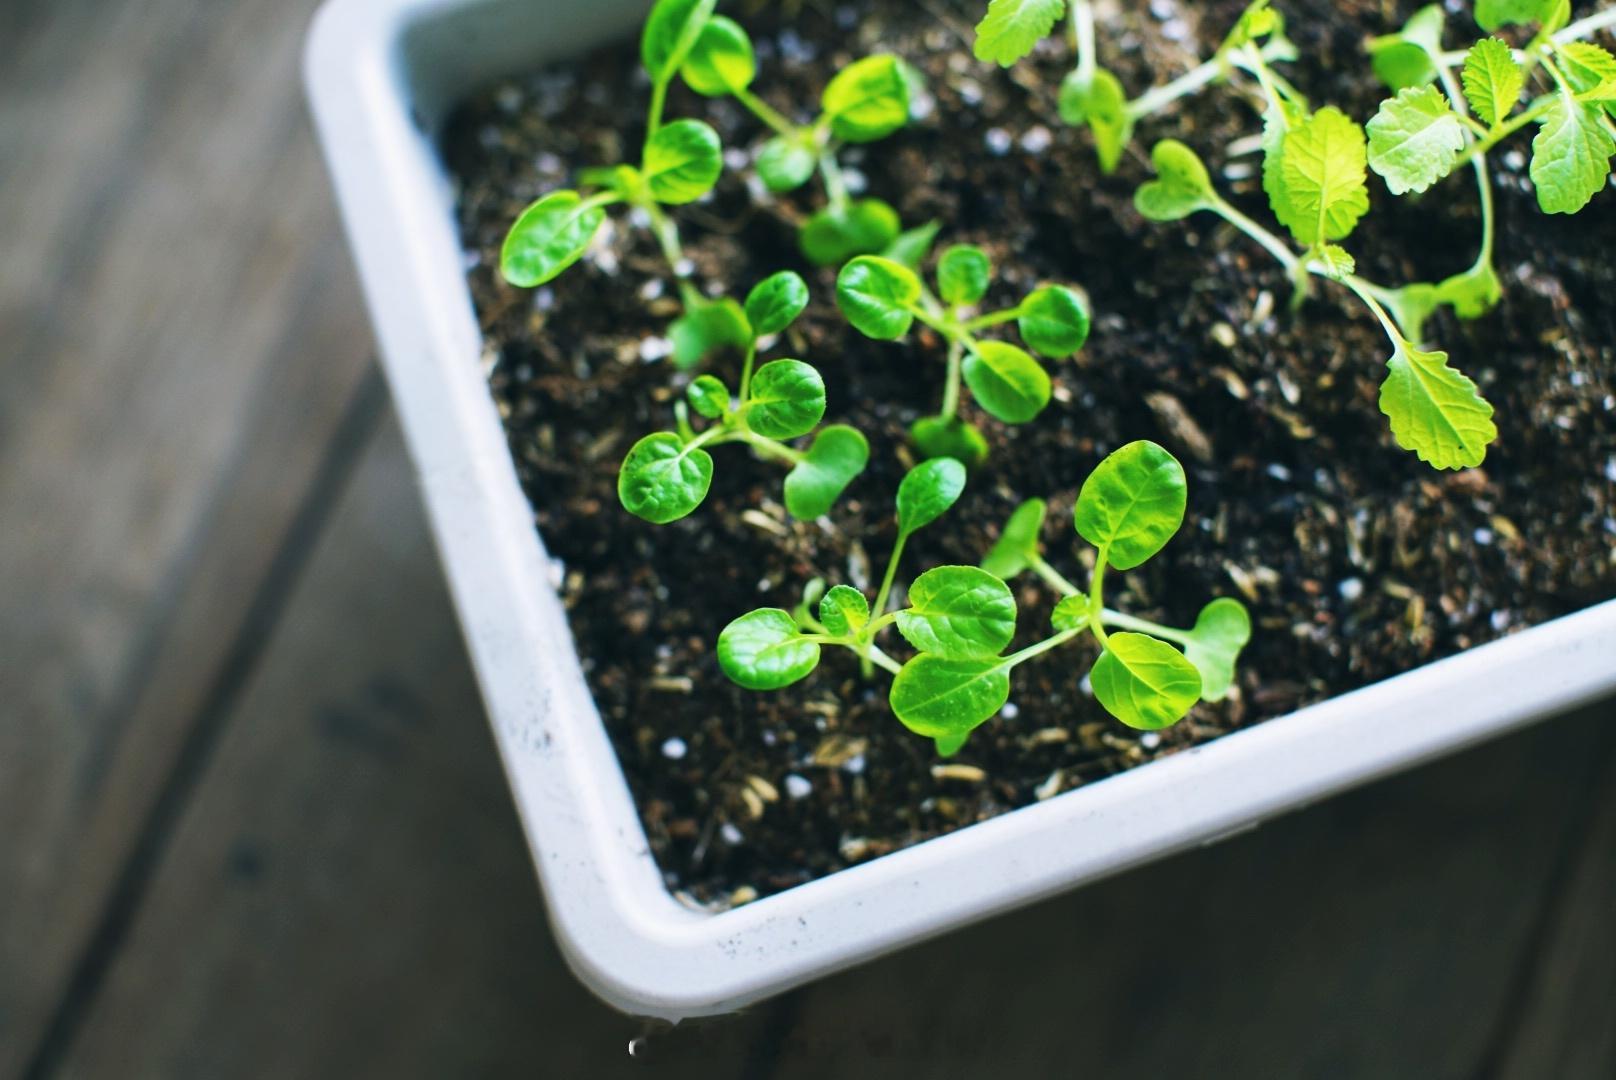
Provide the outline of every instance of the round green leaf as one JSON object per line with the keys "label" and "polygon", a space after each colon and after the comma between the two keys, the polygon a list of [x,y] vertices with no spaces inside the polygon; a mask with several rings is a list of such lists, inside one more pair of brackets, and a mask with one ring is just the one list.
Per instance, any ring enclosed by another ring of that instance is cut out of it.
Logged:
{"label": "round green leaf", "polygon": [[968,245],[955,245],[946,250],[939,263],[937,277],[940,297],[946,303],[954,306],[975,305],[986,295],[991,282],[993,268],[989,256],[979,247]]}
{"label": "round green leaf", "polygon": [[776,136],[764,144],[758,154],[756,165],[758,173],[768,190],[777,194],[793,191],[805,184],[813,176],[817,163],[811,132],[805,132],[799,137]]}
{"label": "round green leaf", "polygon": [[788,512],[798,520],[811,521],[828,513],[845,490],[866,468],[870,454],[868,442],[859,431],[844,425],[831,425],[819,432],[805,458],[795,466],[785,480],[784,497]]}
{"label": "round green leaf", "polygon": [[695,201],[713,189],[723,169],[721,142],[716,132],[701,120],[677,120],[659,128],[646,145],[642,171],[652,197],[662,204],[681,205]]}
{"label": "round green leaf", "polygon": [[1052,613],[1051,619],[1053,628],[1058,632],[1079,631],[1088,626],[1092,618],[1092,605],[1089,597],[1081,594],[1064,597],[1057,605]]}
{"label": "round green leaf", "polygon": [[978,468],[988,459],[989,449],[986,439],[975,425],[957,418],[927,417],[915,422],[910,433],[915,445],[926,459],[945,458],[957,459],[969,469]]}
{"label": "round green leaf", "polygon": [[1169,139],[1158,142],[1151,155],[1159,179],[1140,187],[1135,196],[1135,205],[1143,217],[1156,222],[1168,222],[1181,220],[1196,212],[1216,206],[1218,200],[1207,170],[1195,152],[1182,142]]}
{"label": "round green leaf", "polygon": [[1009,670],[1002,658],[952,660],[923,653],[906,664],[894,680],[890,695],[890,704],[894,713],[907,728],[922,736],[948,742],[956,750],[973,730],[997,714],[1008,701],[1010,689]]}
{"label": "round green leaf", "polygon": [[618,487],[621,503],[630,513],[654,524],[667,524],[688,516],[705,500],[712,481],[713,463],[709,454],[702,448],[689,449],[679,435],[662,433],[646,437],[636,444],[622,465]]}
{"label": "round green leaf", "polygon": [[862,631],[869,621],[870,609],[868,599],[858,590],[846,585],[839,585],[830,590],[819,603],[820,621],[833,636],[850,637]]}
{"label": "round green leaf", "polygon": [[723,16],[714,16],[707,22],[687,56],[680,72],[686,84],[697,93],[710,97],[731,95],[750,86],[756,75],[757,68],[752,42],[743,28],[733,20]]}
{"label": "round green leaf", "polygon": [[982,563],[983,569],[1006,581],[1013,579],[1028,569],[1040,554],[1040,533],[1046,518],[1047,505],[1043,499],[1032,499],[1021,504],[1012,514],[999,538]]}
{"label": "round green leaf", "polygon": [[1088,126],[1094,135],[1097,153],[1103,171],[1108,174],[1116,169],[1133,133],[1134,121],[1127,108],[1128,99],[1120,81],[1110,71],[1097,69],[1087,78],[1081,68],[1072,72],[1063,83],[1058,97],[1058,109],[1063,121],[1074,126]]}
{"label": "round green leaf", "polygon": [[848,263],[837,278],[836,295],[838,306],[853,326],[867,336],[877,340],[896,340],[906,335],[914,320],[913,308],[922,296],[922,284],[917,275],[901,264],[877,256],[861,256]]}
{"label": "round green leaf", "polygon": [[606,217],[605,210],[599,207],[582,208],[583,201],[577,192],[568,190],[551,193],[528,207],[513,225],[504,242],[501,255],[501,272],[507,281],[518,287],[531,288],[547,283],[578,261],[583,256]]}
{"label": "round green leaf", "polygon": [[1027,423],[1041,413],[1051,399],[1051,379],[1040,364],[1026,352],[1008,343],[982,340],[966,358],[963,367],[964,380],[985,410],[1002,421],[1013,424]]}
{"label": "round green leaf", "polygon": [[1128,726],[1141,730],[1154,731],[1169,727],[1181,720],[1201,696],[1202,676],[1184,655],[1166,643],[1142,634],[1122,632],[1110,634],[1106,649],[1092,670],[1090,681],[1097,700],[1114,716]]}
{"label": "round green leaf", "polygon": [[1076,530],[1086,541],[1106,551],[1107,563],[1119,570],[1131,570],[1157,554],[1182,526],[1187,504],[1187,483],[1183,468],[1169,452],[1153,442],[1141,441],[1126,445],[1106,458],[1083,485],[1075,510]]}
{"label": "round green leaf", "polygon": [[789,327],[805,311],[810,299],[808,287],[799,275],[791,271],[782,271],[769,277],[755,287],[748,296],[745,305],[746,315],[756,335],[762,337],[779,334]]}
{"label": "round green leaf", "polygon": [[1040,288],[1031,294],[1022,305],[1018,328],[1025,343],[1034,351],[1050,359],[1064,359],[1078,352],[1088,340],[1091,324],[1090,316],[1084,301],[1074,290],[1061,286],[1052,285]]}
{"label": "round green leaf", "polygon": [[997,657],[1014,638],[1018,608],[1009,587],[997,577],[977,567],[945,566],[928,571],[915,580],[909,588],[909,607],[897,614],[897,627],[906,640],[919,651],[951,659]]}
{"label": "round green leaf", "polygon": [[799,242],[805,256],[817,266],[833,266],[860,255],[873,255],[885,251],[899,236],[901,225],[897,212],[884,201],[866,198],[841,207],[826,208],[812,215],[802,228]]}
{"label": "round green leaf", "polygon": [[855,62],[837,74],[826,88],[822,100],[823,112],[837,138],[849,143],[866,143],[886,137],[904,126],[908,122],[910,110],[909,85],[896,58],[889,55],[877,55]]}
{"label": "round green leaf", "polygon": [[687,397],[691,406],[699,415],[711,419],[720,419],[730,407],[730,394],[728,389],[720,379],[710,375],[703,375],[694,381],[687,390]]}
{"label": "round green leaf", "polygon": [[1233,685],[1236,662],[1241,651],[1251,638],[1252,626],[1249,614],[1241,603],[1231,598],[1219,598],[1208,604],[1200,613],[1185,649],[1186,657],[1200,673],[1202,682],[1201,698],[1209,702],[1219,701],[1227,696]]}
{"label": "round green leaf", "polygon": [[757,371],[751,382],[749,399],[744,405],[746,425],[754,432],[767,438],[780,440],[796,438],[813,430],[823,418],[826,408],[825,386],[819,373],[811,366],[798,360],[786,359],[766,364]]}
{"label": "round green leaf", "polygon": [[731,299],[725,298],[695,306],[670,326],[669,336],[673,345],[673,361],[680,370],[688,370],[725,349],[744,351],[753,343],[752,330],[741,307]]}
{"label": "round green leaf", "polygon": [[642,35],[641,48],[642,61],[653,83],[668,83],[696,43],[717,5],[717,0],[657,0],[647,18]]}
{"label": "round green leaf", "polygon": [[802,680],[817,667],[821,653],[820,645],[805,639],[789,613],[779,609],[759,609],[730,623],[721,633],[717,648],[717,656],[722,670],[734,682],[747,690],[766,691],[782,689]]}
{"label": "round green leaf", "polygon": [[900,484],[897,501],[899,532],[909,535],[932,523],[955,504],[963,493],[967,479],[965,467],[957,459],[941,458],[926,462],[909,471]]}

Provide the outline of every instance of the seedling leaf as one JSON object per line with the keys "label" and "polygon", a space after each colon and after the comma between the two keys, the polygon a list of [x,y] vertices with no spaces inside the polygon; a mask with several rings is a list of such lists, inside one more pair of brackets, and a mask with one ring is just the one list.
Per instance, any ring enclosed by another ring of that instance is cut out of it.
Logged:
{"label": "seedling leaf", "polygon": [[966,356],[963,367],[964,380],[985,410],[1006,423],[1017,424],[1029,422],[1041,413],[1050,401],[1052,390],[1050,377],[1040,364],[1028,353],[1008,343],[988,340],[979,342],[975,350]]}
{"label": "seedling leaf", "polygon": [[1563,90],[1556,105],[1543,119],[1541,128],[1534,139],[1530,174],[1536,188],[1541,208],[1547,213],[1573,214],[1583,209],[1608,182],[1611,156],[1616,152],[1616,143],[1602,124],[1600,106],[1581,102]]}
{"label": "seedling leaf", "polygon": [[697,200],[713,189],[723,169],[721,142],[716,132],[702,121],[685,119],[672,122],[659,128],[646,145],[642,172],[652,197],[659,202],[670,205],[683,205]]}
{"label": "seedling leaf", "polygon": [[1515,109],[1525,84],[1525,73],[1507,44],[1494,36],[1481,40],[1469,50],[1461,76],[1465,95],[1478,119],[1490,128],[1497,128]]}
{"label": "seedling leaf", "polygon": [[1039,41],[1049,34],[1065,11],[1065,0],[992,0],[984,17],[976,27],[977,39],[973,50],[977,59],[1009,67],[1030,53]]}
{"label": "seedling leaf", "polygon": [[1181,720],[1201,697],[1203,676],[1184,655],[1166,643],[1142,634],[1120,632],[1109,635],[1107,647],[1091,671],[1090,680],[1096,699],[1114,716],[1130,727],[1148,731],[1166,729]]}
{"label": "seedling leaf", "polygon": [[937,274],[939,295],[944,302],[953,306],[975,305],[985,296],[991,283],[993,268],[989,256],[979,247],[968,245],[955,245],[945,251],[939,263]]}
{"label": "seedling leaf", "polygon": [[713,474],[713,461],[703,448],[689,449],[679,436],[671,433],[649,435],[634,446],[621,468],[618,487],[621,503],[630,513],[654,524],[665,525],[688,516],[704,501],[710,488]]}
{"label": "seedling leaf", "polygon": [[1153,442],[1141,441],[1126,445],[1103,460],[1083,485],[1074,513],[1076,529],[1085,540],[1107,552],[1107,563],[1119,570],[1132,570],[1157,554],[1182,526],[1187,504],[1187,482],[1183,468],[1169,452]]}
{"label": "seedling leaf", "polygon": [[868,599],[858,590],[846,585],[838,585],[825,594],[819,605],[819,619],[831,635],[839,637],[851,637],[862,631],[869,621],[870,611]]}
{"label": "seedling leaf", "polygon": [[897,517],[900,533],[907,536],[932,523],[955,504],[963,493],[967,475],[964,466],[955,459],[941,458],[922,463],[910,471],[900,484],[897,499]]}
{"label": "seedling leaf", "polygon": [[725,298],[720,300],[702,303],[690,309],[670,326],[669,335],[674,347],[672,358],[677,368],[688,371],[708,358],[727,348],[743,351],[753,342],[752,329],[741,307],[733,299]]}
{"label": "seedling leaf", "polygon": [[913,307],[921,298],[923,287],[917,275],[902,264],[876,256],[861,256],[848,263],[839,274],[836,290],[838,306],[850,323],[863,334],[876,340],[896,341],[907,333],[914,321]]}
{"label": "seedling leaf", "polygon": [[1007,522],[1000,537],[981,564],[984,570],[1006,581],[1012,580],[1028,569],[1039,556],[1041,530],[1047,516],[1047,503],[1041,499],[1031,499],[1018,506]]}
{"label": "seedling leaf", "polygon": [[1000,658],[952,660],[922,653],[903,667],[895,679],[890,693],[890,704],[894,713],[905,726],[919,735],[932,738],[957,750],[972,731],[997,714],[1008,701],[1010,689],[1008,669]]}
{"label": "seedling leaf", "polygon": [[699,39],[704,28],[716,9],[717,0],[658,0],[647,17],[642,36],[641,49],[642,61],[653,83],[667,83],[671,80]]}
{"label": "seedling leaf", "polygon": [[731,399],[729,390],[721,380],[711,375],[703,375],[693,381],[687,391],[687,397],[691,406],[699,415],[711,419],[719,419],[728,411]]}
{"label": "seedling leaf", "polygon": [[945,566],[924,573],[909,586],[909,607],[897,614],[897,629],[916,650],[949,659],[997,657],[1014,639],[1018,608],[1008,586],[999,578],[977,567]]}
{"label": "seedling leaf", "polygon": [[1401,90],[1396,97],[1383,103],[1368,125],[1369,166],[1386,181],[1389,190],[1395,195],[1423,192],[1451,173],[1466,145],[1466,137],[1459,118],[1442,92],[1431,85]]}
{"label": "seedling leaf", "polygon": [[908,124],[910,108],[909,84],[896,58],[890,55],[876,55],[859,60],[837,74],[824,91],[822,103],[825,118],[829,120],[833,134],[848,143],[866,143],[884,138]]}
{"label": "seedling leaf", "polygon": [[1571,42],[1559,47],[1559,60],[1567,81],[1583,100],[1598,100],[1612,117],[1616,117],[1616,61],[1616,57],[1602,47],[1589,42]]}
{"label": "seedling leaf", "polygon": [[812,215],[802,229],[799,241],[804,255],[819,267],[837,265],[860,255],[872,255],[883,251],[898,238],[901,226],[897,212],[888,204],[878,199],[866,199],[853,202],[845,206],[826,208]]}
{"label": "seedling leaf", "polygon": [[584,208],[578,192],[568,190],[551,193],[529,206],[513,225],[504,242],[501,255],[501,273],[509,283],[522,288],[532,288],[549,282],[575,263],[584,255],[606,216],[601,207]]}
{"label": "seedling leaf", "polygon": [[1491,32],[1505,25],[1524,25],[1536,22],[1547,23],[1556,17],[1556,9],[1564,5],[1566,0],[1476,0],[1474,15],[1477,23],[1485,30]]}
{"label": "seedling leaf", "polygon": [[817,164],[809,133],[801,137],[776,136],[765,143],[758,153],[756,164],[758,174],[769,191],[778,194],[789,192],[801,187],[813,176]]}
{"label": "seedling leaf", "polygon": [[1503,287],[1493,266],[1489,263],[1482,263],[1441,283],[1437,288],[1438,300],[1452,305],[1456,313],[1461,319],[1477,319],[1494,309],[1502,299]]}
{"label": "seedling leaf", "polygon": [[745,312],[754,332],[759,338],[779,334],[793,324],[806,308],[810,299],[808,287],[799,275],[791,271],[782,271],[765,279],[752,290],[745,303]]}
{"label": "seedling leaf", "polygon": [[1397,34],[1371,40],[1369,47],[1374,71],[1389,88],[1395,91],[1427,85],[1439,77],[1435,58],[1442,54],[1441,40],[1444,28],[1444,15],[1440,5],[1432,4],[1420,9]]}
{"label": "seedling leaf", "polygon": [[925,261],[941,229],[941,222],[934,220],[921,226],[904,231],[878,254],[901,264],[918,273]]}
{"label": "seedling leaf", "polygon": [[1232,689],[1236,663],[1240,652],[1250,639],[1252,630],[1250,616],[1243,604],[1230,598],[1219,598],[1208,604],[1198,617],[1185,650],[1185,656],[1201,674],[1201,699],[1212,703],[1224,699]]}
{"label": "seedling leaf", "polygon": [[1306,247],[1347,238],[1370,206],[1366,180],[1367,147],[1363,129],[1335,107],[1325,107],[1293,129],[1284,140],[1282,167],[1284,188],[1295,219],[1290,225],[1299,243]]}
{"label": "seedling leaf", "polygon": [[708,20],[686,58],[680,73],[686,84],[697,93],[710,97],[726,96],[748,88],[755,79],[757,68],[752,42],[744,29],[732,19],[724,16],[714,16]]}
{"label": "seedling leaf", "polygon": [[1134,123],[1127,110],[1127,96],[1119,80],[1108,70],[1099,67],[1086,79],[1082,70],[1072,72],[1063,82],[1059,95],[1058,108],[1063,120],[1073,126],[1089,126],[1094,135],[1097,153],[1103,172],[1108,174],[1115,171],[1132,136]]}
{"label": "seedling leaf", "polygon": [[1198,211],[1210,209],[1217,205],[1218,199],[1207,170],[1195,152],[1181,142],[1169,139],[1158,142],[1152,151],[1152,160],[1159,178],[1142,186],[1135,194],[1135,206],[1144,217],[1151,221],[1168,222],[1181,220]]}
{"label": "seedling leaf", "polygon": [[750,386],[750,398],[744,405],[746,426],[758,435],[777,440],[792,439],[806,434],[818,426],[826,410],[825,385],[819,373],[811,366],[798,360],[786,359],[766,364],[755,373]]}
{"label": "seedling leaf", "polygon": [[1391,373],[1381,387],[1380,410],[1390,419],[1396,442],[1439,470],[1478,467],[1485,458],[1487,449],[1498,433],[1492,419],[1494,408],[1481,397],[1473,381],[1449,366],[1446,352],[1423,352],[1404,340],[1399,342],[1388,364]]}
{"label": "seedling leaf", "polygon": [[1242,14],[1218,50],[1220,55],[1224,55],[1261,39],[1282,28],[1281,16],[1270,7],[1270,0],[1253,0]]}
{"label": "seedling leaf", "polygon": [[916,422],[911,429],[911,437],[924,458],[930,459],[947,457],[957,459],[969,469],[977,468],[985,462],[989,454],[989,447],[985,438],[976,426],[959,418],[927,417]]}
{"label": "seedling leaf", "polygon": [[1057,605],[1051,615],[1053,628],[1058,632],[1078,631],[1087,627],[1092,618],[1092,603],[1086,595],[1079,594],[1064,597]]}
{"label": "seedling leaf", "polygon": [[798,520],[811,521],[828,513],[845,490],[863,471],[868,463],[870,451],[867,440],[859,431],[844,425],[831,425],[820,431],[803,461],[797,464],[785,480],[784,497],[788,512]]}
{"label": "seedling leaf", "polygon": [[1356,272],[1356,262],[1351,254],[1338,245],[1326,245],[1318,249],[1317,259],[1331,278],[1338,281],[1344,280]]}
{"label": "seedling leaf", "polygon": [[806,678],[818,665],[822,650],[817,643],[806,640],[789,613],[780,609],[760,609],[731,622],[722,632],[718,641],[717,654],[721,669],[735,683],[748,690],[767,691],[782,689]]}
{"label": "seedling leaf", "polygon": [[1023,303],[1018,321],[1018,329],[1024,342],[1034,351],[1050,359],[1064,359],[1077,353],[1086,344],[1091,328],[1090,314],[1084,301],[1074,290],[1061,286],[1052,285],[1038,288]]}

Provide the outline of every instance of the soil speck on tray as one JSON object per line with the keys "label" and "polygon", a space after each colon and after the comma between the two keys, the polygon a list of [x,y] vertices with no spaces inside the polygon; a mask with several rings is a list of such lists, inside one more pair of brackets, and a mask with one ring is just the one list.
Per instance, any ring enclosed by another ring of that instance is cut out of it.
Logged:
{"label": "soil speck on tray", "polygon": [[[1056,400],[1034,424],[1010,429],[969,408],[995,449],[955,511],[912,543],[901,578],[940,564],[978,562],[1019,500],[1049,498],[1048,559],[1070,576],[1086,576],[1069,523],[1078,486],[1105,454],[1132,439],[1156,439],[1184,460],[1191,481],[1188,523],[1163,554],[1114,585],[1116,607],[1180,626],[1218,594],[1247,602],[1256,622],[1234,697],[1161,734],[1136,734],[1105,716],[1086,688],[1093,650],[1067,649],[1017,670],[1011,704],[948,763],[896,722],[849,656],[831,655],[811,679],[776,695],[745,693],[721,676],[712,649],[723,625],[759,605],[792,606],[812,577],[869,588],[893,543],[892,500],[908,457],[905,430],[941,397],[943,352],[927,334],[903,345],[875,344],[849,329],[832,304],[834,271],[812,271],[795,251],[795,226],[819,204],[815,188],[776,201],[732,167],[711,199],[676,212],[698,281],[707,293],[737,295],[780,268],[804,272],[815,294],[807,316],[770,355],[807,358],[826,377],[832,422],[851,423],[871,437],[872,466],[825,523],[792,522],[780,507],[780,468],[724,447],[709,502],[691,518],[663,529],[632,519],[616,501],[616,466],[637,438],[673,427],[672,405],[688,380],[665,363],[676,305],[654,242],[624,219],[609,227],[588,258],[543,290],[517,291],[497,279],[498,251],[508,225],[530,201],[639,145],[647,93],[632,39],[575,64],[495,86],[460,109],[446,133],[489,380],[556,573],[587,674],[670,888],[690,903],[730,907],[1045,798],[1616,596],[1616,234],[1616,193],[1606,191],[1577,218],[1544,217],[1525,181],[1527,159],[1513,143],[1496,157],[1504,305],[1474,324],[1440,316],[1432,335],[1498,408],[1501,435],[1482,470],[1437,474],[1394,446],[1376,403],[1388,347],[1371,319],[1327,285],[1292,316],[1284,274],[1241,236],[1208,216],[1157,227],[1135,214],[1131,193],[1150,177],[1148,147],[1169,135],[1194,145],[1242,208],[1268,218],[1256,171],[1222,149],[1259,126],[1240,94],[1221,86],[1145,122],[1116,176],[1100,176],[1089,136],[1059,124],[1054,101],[1070,60],[1057,42],[1007,73],[969,59],[970,30],[983,3],[865,0],[748,18],[761,60],[756,92],[801,121],[837,67],[875,50],[899,53],[929,79],[918,121],[891,139],[844,153],[848,169],[911,224],[942,220],[941,243],[979,243],[1000,268],[991,304],[1011,304],[1040,280],[1077,284],[1091,295],[1096,333],[1077,361],[1053,366]],[[1394,199],[1371,177],[1374,209],[1351,243],[1365,274],[1392,283],[1446,276],[1473,260],[1480,219],[1468,179],[1452,178],[1421,199]],[[1306,60],[1287,69],[1303,91],[1364,121],[1384,97],[1361,50],[1364,37],[1395,28],[1417,4],[1281,0]],[[1244,3],[1105,5],[1100,55],[1135,95],[1209,55]],[[754,150],[767,135],[738,107],[675,90],[668,115],[708,119],[731,150]],[[1015,581],[1024,642],[1046,625],[1055,597],[1032,579]]]}

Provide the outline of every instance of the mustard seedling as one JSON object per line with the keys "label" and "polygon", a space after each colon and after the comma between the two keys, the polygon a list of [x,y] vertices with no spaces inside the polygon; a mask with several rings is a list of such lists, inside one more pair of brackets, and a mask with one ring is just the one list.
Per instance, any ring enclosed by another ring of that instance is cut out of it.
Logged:
{"label": "mustard seedling", "polygon": [[[809,289],[799,276],[789,271],[771,276],[751,291],[744,308],[727,299],[715,305],[745,338],[745,359],[735,396],[718,376],[704,374],[690,383],[685,401],[676,404],[677,431],[648,435],[633,447],[620,468],[618,490],[621,503],[633,515],[655,524],[668,524],[692,514],[707,498],[715,471],[711,448],[730,443],[744,444],[763,456],[791,466],[784,485],[784,504],[793,517],[807,521],[825,515],[869,462],[869,445],[860,431],[841,424],[823,428],[806,451],[788,443],[816,430],[827,408],[825,385],[816,369],[797,359],[781,359],[755,367],[762,342],[783,333],[803,313],[809,301]],[[699,434],[693,426],[690,411],[710,423]]]}
{"label": "mustard seedling", "polygon": [[954,457],[973,467],[986,459],[988,446],[979,429],[959,417],[962,384],[969,388],[985,412],[1009,424],[1023,424],[1037,417],[1051,401],[1052,383],[1043,366],[1028,351],[1009,343],[978,336],[985,330],[1016,322],[1022,340],[1033,352],[1050,359],[1067,359],[1085,346],[1090,330],[1090,317],[1083,299],[1070,288],[1051,284],[1036,289],[1014,308],[982,314],[973,314],[993,283],[993,266],[987,254],[975,246],[957,245],[945,250],[936,266],[934,293],[916,270],[891,258],[864,255],[849,262],[839,274],[835,296],[841,312],[858,331],[877,341],[902,341],[917,321],[938,333],[947,344],[947,366],[941,407],[937,415],[920,420],[910,431],[916,445],[926,457]]}
{"label": "mustard seedling", "polygon": [[[929,461],[907,476],[899,492],[899,540],[874,605],[853,588],[812,586],[807,597],[818,601],[817,619],[806,602],[795,613],[765,608],[733,622],[721,635],[717,654],[729,678],[750,690],[779,690],[806,678],[818,665],[824,645],[851,649],[867,664],[895,673],[889,699],[893,713],[910,731],[933,740],[942,757],[957,753],[975,730],[1000,712],[1008,701],[1014,668],[1088,635],[1102,648],[1089,680],[1096,698],[1108,712],[1129,727],[1152,732],[1181,721],[1197,701],[1222,700],[1233,688],[1236,661],[1251,634],[1250,617],[1239,602],[1223,598],[1206,605],[1192,629],[1179,631],[1105,607],[1105,574],[1135,569],[1157,555],[1182,526],[1188,500],[1184,470],[1167,451],[1150,442],[1135,442],[1108,456],[1084,484],[1073,516],[1077,533],[1097,549],[1089,589],[1079,589],[1044,560],[1039,542],[1047,506],[1037,499],[1019,507],[981,567],[952,566],[932,569],[910,583],[906,608],[886,611],[898,560],[908,536],[950,507],[963,489],[966,470],[952,458]],[[1048,636],[1018,651],[1008,653],[1017,633],[1018,609],[1008,581],[1030,570],[1060,592]],[[875,644],[878,635],[893,626],[917,654],[901,665]]]}
{"label": "mustard seedling", "polygon": [[774,132],[757,155],[756,168],[765,187],[777,194],[798,190],[819,174],[828,200],[801,228],[799,239],[804,256],[819,266],[837,265],[856,255],[882,253],[899,237],[901,227],[897,212],[881,199],[852,197],[837,154],[844,145],[872,143],[886,138],[904,127],[910,120],[912,84],[921,77],[892,55],[877,55],[858,60],[836,74],[823,92],[818,116],[806,123],[796,123],[752,92],[758,69],[753,45],[743,26],[723,15],[708,18],[680,69],[683,80],[696,93],[711,97],[731,96]]}

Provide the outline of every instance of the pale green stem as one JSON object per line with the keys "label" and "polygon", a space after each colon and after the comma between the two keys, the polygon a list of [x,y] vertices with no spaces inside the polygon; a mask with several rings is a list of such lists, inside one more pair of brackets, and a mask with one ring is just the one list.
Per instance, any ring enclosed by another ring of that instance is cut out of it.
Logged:
{"label": "pale green stem", "polygon": [[1074,630],[1063,631],[1042,642],[1030,646],[1004,659],[1001,669],[1006,671],[1059,647],[1072,640],[1082,633],[1082,628]]}
{"label": "pale green stem", "polygon": [[1029,562],[1029,567],[1042,579],[1058,592],[1066,596],[1074,596],[1081,595],[1082,590],[1052,567],[1042,557],[1034,555]]}
{"label": "pale green stem", "polygon": [[794,465],[801,463],[807,457],[804,453],[777,441],[765,437],[747,429],[734,430],[731,436],[722,441],[744,443],[761,453],[785,461]]}
{"label": "pale green stem", "polygon": [[749,391],[757,355],[757,343],[755,337],[747,350],[739,386],[739,399],[743,405],[749,400]]}
{"label": "pale green stem", "polygon": [[886,614],[886,607],[895,579],[899,563],[910,534],[900,531],[893,550],[889,559],[889,563],[879,590],[872,611],[878,619]]}
{"label": "pale green stem", "polygon": [[778,134],[789,139],[798,137],[799,129],[771,106],[745,88],[740,88],[733,91],[733,96],[764,123]]}
{"label": "pale green stem", "polygon": [[[1476,156],[1471,162],[1477,178],[1478,194],[1483,221],[1483,239],[1481,249],[1474,267],[1479,268],[1491,265],[1494,251],[1494,206],[1490,171],[1485,154]],[[1438,65],[1438,74],[1444,90],[1457,114],[1467,122],[1474,123],[1470,115],[1468,101],[1450,71]]]}
{"label": "pale green stem", "polygon": [[1468,163],[1475,158],[1485,154],[1505,139],[1539,119],[1558,104],[1555,100],[1548,100],[1522,113],[1496,128],[1485,138],[1474,143],[1456,159],[1455,167]]}
{"label": "pale green stem", "polygon": [[819,167],[825,186],[828,200],[832,208],[845,207],[850,200],[844,175],[834,153],[828,149],[819,156]]}
{"label": "pale green stem", "polygon": [[964,345],[958,341],[950,341],[948,356],[948,371],[943,402],[939,415],[946,420],[952,420],[957,416],[960,398]]}
{"label": "pale green stem", "polygon": [[1616,5],[1570,24],[1552,36],[1557,45],[1589,38],[1603,30],[1616,28]]}
{"label": "pale green stem", "polygon": [[662,119],[665,108],[670,79],[653,81],[651,99],[648,114],[648,123],[646,137],[646,147],[662,126]]}
{"label": "pale green stem", "polygon": [[1007,310],[979,316],[966,321],[961,325],[969,334],[1012,322],[1020,318],[1023,313],[1023,306],[1019,306]]}
{"label": "pale green stem", "polygon": [[900,664],[878,647],[872,644],[869,648],[869,660],[895,676],[903,670]]}
{"label": "pale green stem", "polygon": [[678,284],[684,306],[689,309],[699,305],[702,299],[695,286],[687,277],[686,260],[676,226],[655,202],[647,201],[640,204],[651,220],[653,232]]}
{"label": "pale green stem", "polygon": [[[1089,596],[1091,613],[1104,611],[1103,596],[1103,585],[1109,551],[1108,545],[1099,547],[1095,566],[1092,576]],[[1102,648],[1108,647],[1108,637],[1099,619],[1091,619],[1088,628],[1091,629]]]}
{"label": "pale green stem", "polygon": [[1072,0],[1069,26],[1072,45],[1078,56],[1077,74],[1082,81],[1091,81],[1097,68],[1097,57],[1094,10],[1090,0]]}
{"label": "pale green stem", "polygon": [[1101,613],[1101,620],[1118,628],[1142,633],[1187,646],[1193,642],[1193,637],[1189,632],[1166,627],[1144,619],[1105,609]]}
{"label": "pale green stem", "polygon": [[1220,197],[1214,196],[1217,200],[1210,208],[1263,247],[1294,277],[1300,264],[1300,258],[1278,237]]}

